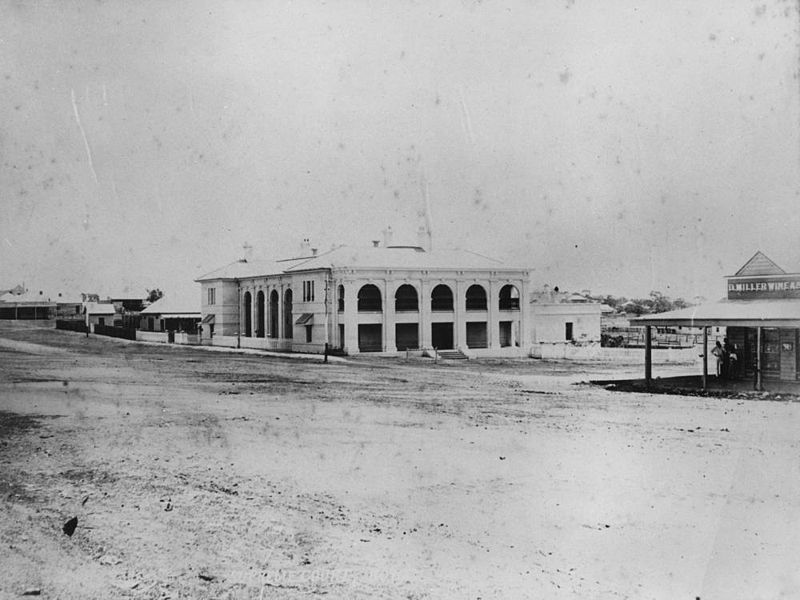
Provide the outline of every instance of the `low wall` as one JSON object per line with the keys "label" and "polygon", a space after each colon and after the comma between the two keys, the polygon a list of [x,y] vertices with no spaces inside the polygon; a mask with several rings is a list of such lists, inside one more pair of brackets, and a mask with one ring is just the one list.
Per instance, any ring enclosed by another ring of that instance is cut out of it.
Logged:
{"label": "low wall", "polygon": [[137,330],[136,333],[136,340],[139,341],[153,342],[166,343],[168,342],[168,332],[153,332]]}
{"label": "low wall", "polygon": [[[291,340],[280,340],[272,338],[263,338],[228,336],[222,336],[214,335],[210,341],[210,345],[233,348],[244,348],[284,352],[292,351],[292,345]],[[204,337],[203,344],[208,346],[208,340]]]}
{"label": "low wall", "polygon": [[[628,363],[643,362],[645,351],[641,348],[617,348],[603,347],[599,344],[581,345],[566,344],[562,343],[555,344],[537,344],[531,347],[530,356],[534,358],[549,359],[595,360],[611,362],[623,362]],[[699,361],[702,351],[695,348],[687,348],[671,349],[652,349],[652,359],[654,363],[682,363]]]}
{"label": "low wall", "polygon": [[176,332],[174,335],[174,343],[178,344],[191,345],[198,345],[200,342],[200,336],[197,334],[190,334],[183,332]]}

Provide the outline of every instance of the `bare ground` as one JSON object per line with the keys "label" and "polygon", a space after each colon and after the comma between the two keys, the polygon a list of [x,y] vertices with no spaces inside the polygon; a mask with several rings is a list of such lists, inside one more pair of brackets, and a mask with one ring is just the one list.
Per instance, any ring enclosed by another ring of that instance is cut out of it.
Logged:
{"label": "bare ground", "polygon": [[[10,323],[0,324],[0,578],[0,594],[10,598],[37,591],[45,598],[590,598],[800,598],[797,552],[800,540],[800,403],[612,392],[578,382],[638,372],[640,367],[523,360],[437,364],[422,360],[361,359],[329,363],[138,344]],[[79,519],[71,537],[61,528],[72,516]]]}

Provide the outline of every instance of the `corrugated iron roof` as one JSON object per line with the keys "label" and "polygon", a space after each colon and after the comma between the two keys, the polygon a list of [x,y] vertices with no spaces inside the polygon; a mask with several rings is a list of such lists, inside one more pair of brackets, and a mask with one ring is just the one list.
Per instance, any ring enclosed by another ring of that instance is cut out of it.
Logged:
{"label": "corrugated iron roof", "polygon": [[418,247],[404,246],[374,247],[358,247],[342,246],[340,247],[287,268],[285,272],[294,272],[318,269],[345,268],[404,269],[451,269],[510,270],[524,270],[509,266],[498,260],[465,250],[436,250],[427,252]]}
{"label": "corrugated iron roof", "polygon": [[165,293],[164,296],[141,311],[141,314],[153,315],[154,314],[168,315],[177,314],[188,314],[199,317],[201,313],[200,306],[200,295],[198,289],[197,294],[190,297],[182,297],[177,294],[171,294]]}
{"label": "corrugated iron roof", "polygon": [[85,305],[86,311],[91,315],[102,315],[115,314],[115,308],[113,304],[88,302]]}
{"label": "corrugated iron roof", "polygon": [[796,322],[796,327],[800,327],[800,300],[774,299],[776,300],[755,300],[751,301],[727,300],[662,313],[647,315],[631,319],[631,324],[664,326],[671,325],[706,326],[744,325],[749,326],[789,326],[792,322]]}
{"label": "corrugated iron roof", "polygon": [[284,262],[279,262],[271,260],[257,260],[239,260],[212,271],[197,278],[195,281],[199,282],[218,279],[238,279],[278,274],[282,273],[287,267],[308,259],[295,259]]}

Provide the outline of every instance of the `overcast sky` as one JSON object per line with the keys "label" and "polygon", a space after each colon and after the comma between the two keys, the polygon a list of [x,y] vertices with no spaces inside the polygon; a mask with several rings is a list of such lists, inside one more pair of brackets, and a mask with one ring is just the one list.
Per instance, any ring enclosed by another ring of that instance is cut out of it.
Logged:
{"label": "overcast sky", "polygon": [[424,2],[69,1],[3,2],[0,23],[0,193],[0,289],[24,281],[30,287],[111,293],[149,288],[187,290],[196,276],[241,257],[245,241],[262,257],[292,256],[305,236],[322,251],[334,244],[368,244],[392,224],[396,242],[415,242],[414,232],[423,221],[427,186],[434,247],[463,247],[533,269],[533,284],[641,296],[655,288],[672,296],[723,296],[723,276],[734,272],[760,248],[787,270],[800,271],[800,83],[798,79],[798,16],[796,3],[740,0],[579,0]]}

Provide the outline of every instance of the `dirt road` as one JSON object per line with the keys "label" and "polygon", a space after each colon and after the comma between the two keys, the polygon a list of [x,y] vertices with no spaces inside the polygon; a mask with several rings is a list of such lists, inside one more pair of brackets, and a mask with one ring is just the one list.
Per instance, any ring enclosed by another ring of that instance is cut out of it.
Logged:
{"label": "dirt road", "polygon": [[[800,412],[796,403],[614,393],[575,382],[619,371],[611,367],[525,360],[505,362],[474,361],[435,365],[423,360],[362,359],[328,363],[139,344],[13,324],[0,324],[0,545],[0,594],[11,598],[38,591],[42,598],[482,598],[800,598],[797,551],[800,546]],[[61,527],[73,516],[79,519],[73,535],[66,535]]]}

